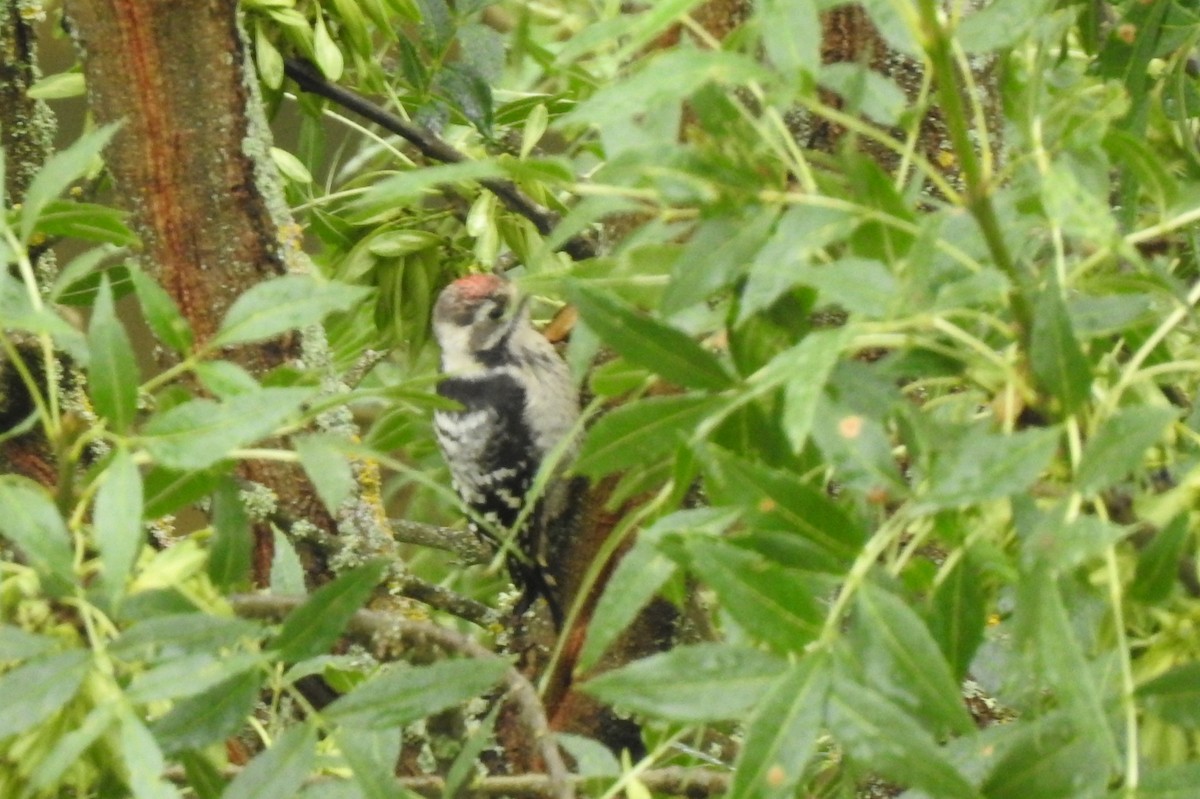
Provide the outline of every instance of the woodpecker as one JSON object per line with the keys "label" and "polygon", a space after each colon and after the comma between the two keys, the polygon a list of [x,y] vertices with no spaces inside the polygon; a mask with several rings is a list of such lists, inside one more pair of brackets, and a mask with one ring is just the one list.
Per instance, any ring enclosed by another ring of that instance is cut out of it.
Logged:
{"label": "woodpecker", "polygon": [[[562,614],[545,567],[553,536],[566,530],[573,505],[571,483],[564,478],[565,468],[576,452],[578,441],[571,440],[544,491],[517,530],[532,483],[546,457],[572,432],[580,414],[578,393],[565,364],[549,341],[531,325],[527,300],[519,300],[512,284],[497,276],[480,274],[458,279],[441,291],[433,312],[433,331],[441,349],[441,379],[437,393],[460,404],[462,408],[434,412],[435,435],[459,497],[494,530],[516,546],[506,559],[510,576],[522,593],[516,612],[523,613],[541,596],[547,600],[556,625],[561,627]],[[472,521],[469,526],[483,539],[499,543],[495,533]]]}

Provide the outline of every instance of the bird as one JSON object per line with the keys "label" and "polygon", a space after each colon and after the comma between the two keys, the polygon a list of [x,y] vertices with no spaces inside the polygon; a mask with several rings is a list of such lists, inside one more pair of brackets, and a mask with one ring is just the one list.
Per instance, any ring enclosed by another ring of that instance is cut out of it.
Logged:
{"label": "bird", "polygon": [[[494,544],[512,541],[505,561],[512,581],[522,593],[514,611],[521,616],[541,597],[547,601],[555,625],[561,628],[563,616],[547,558],[553,557],[553,537],[568,534],[574,505],[572,483],[565,473],[578,448],[579,394],[565,361],[531,322],[528,298],[521,298],[511,282],[495,274],[474,274],[454,280],[441,291],[432,312],[432,330],[441,350],[438,394],[460,406],[434,411],[434,432],[457,495],[484,524],[472,518],[468,523],[477,536]],[[528,496],[542,465],[556,448],[561,448],[554,470],[539,497]]]}

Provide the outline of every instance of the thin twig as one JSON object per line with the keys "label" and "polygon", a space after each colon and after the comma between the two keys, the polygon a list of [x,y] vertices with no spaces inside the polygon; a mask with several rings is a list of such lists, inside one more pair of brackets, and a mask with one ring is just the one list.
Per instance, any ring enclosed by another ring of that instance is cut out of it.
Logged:
{"label": "thin twig", "polygon": [[[308,61],[288,57],[285,61],[285,73],[303,91],[321,96],[361,116],[410,142],[426,157],[444,163],[459,163],[469,160],[467,156],[444,141],[426,128],[413,124],[386,110],[355,92],[329,82]],[[559,215],[536,202],[510,181],[498,179],[481,179],[479,183],[497,196],[506,207],[530,220],[543,236],[549,236],[560,220]],[[576,235],[566,240],[559,248],[577,261],[589,259],[597,255],[594,243],[586,237]]]}
{"label": "thin twig", "polygon": [[453,554],[465,565],[474,565],[488,563],[493,556],[493,549],[469,529],[445,527],[400,519],[390,519],[389,524],[393,538],[398,542],[418,545],[447,551]]}
{"label": "thin twig", "polygon": [[[433,623],[408,619],[376,611],[360,610],[351,617],[346,629],[347,635],[378,648],[399,650],[432,645],[444,650],[479,659],[500,659],[497,655],[473,639],[458,632]],[[547,790],[544,795],[557,799],[574,799],[574,788],[535,688],[522,674],[510,666],[502,678],[508,697],[518,711],[517,718],[530,735],[547,770]],[[305,600],[300,598],[265,595],[237,595],[230,597],[231,606],[238,615],[250,618],[282,619]]]}
{"label": "thin twig", "polygon": [[481,627],[487,628],[499,622],[499,615],[495,609],[436,584],[411,575],[405,575],[400,583],[399,592],[402,596],[419,601],[434,608],[471,622]]}

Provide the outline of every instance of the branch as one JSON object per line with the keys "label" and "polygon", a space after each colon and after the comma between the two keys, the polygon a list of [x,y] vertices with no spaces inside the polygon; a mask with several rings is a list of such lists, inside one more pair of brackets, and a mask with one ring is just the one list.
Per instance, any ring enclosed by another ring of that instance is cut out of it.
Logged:
{"label": "branch", "polygon": [[[347,635],[370,645],[385,649],[402,649],[430,645],[478,659],[502,659],[476,641],[460,633],[429,622],[418,621],[370,610],[360,610],[352,616],[347,626]],[[556,743],[535,687],[514,668],[509,667],[502,678],[508,697],[518,710],[517,719],[523,725],[534,742],[547,770],[545,795],[557,799],[573,799],[574,791],[572,782]],[[302,598],[281,597],[266,595],[234,595],[229,599],[235,613],[243,617],[280,620],[303,602]]]}
{"label": "branch", "polygon": [[423,546],[451,552],[465,565],[485,564],[491,560],[493,553],[492,549],[470,530],[439,526],[399,519],[393,519],[388,522],[395,541]]}
{"label": "branch", "polygon": [[[296,58],[286,58],[285,73],[303,91],[318,95],[354,112],[414,145],[426,157],[444,163],[457,163],[469,160],[467,156],[438,137],[426,128],[413,124],[386,110],[353,91],[329,82],[309,62]],[[510,181],[497,179],[482,179],[480,183],[499,198],[508,209],[530,220],[543,236],[549,236],[559,221],[559,216],[532,199]],[[596,255],[595,243],[584,236],[572,236],[559,247],[577,261],[589,259]]]}
{"label": "branch", "polygon": [[405,575],[399,589],[401,595],[421,602],[435,609],[446,612],[482,627],[487,628],[499,622],[499,615],[495,609],[436,584],[411,575]]}

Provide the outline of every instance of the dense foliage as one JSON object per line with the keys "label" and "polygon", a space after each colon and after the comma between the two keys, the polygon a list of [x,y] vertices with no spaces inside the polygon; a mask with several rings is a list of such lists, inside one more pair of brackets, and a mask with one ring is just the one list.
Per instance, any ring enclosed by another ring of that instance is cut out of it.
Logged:
{"label": "dense foliage", "polygon": [[[645,794],[641,771],[666,764],[724,767],[686,744],[710,728],[740,737],[729,789],[736,796],[852,796],[870,781],[936,797],[1185,797],[1200,783],[1200,601],[1195,524],[1200,475],[1200,267],[1200,17],[1186,0],[994,0],[973,14],[925,0],[864,3],[891,47],[923,60],[934,80],[910,101],[891,78],[855,62],[821,66],[817,0],[763,0],[734,32],[719,41],[688,17],[698,0],[663,0],[632,11],[615,2],[455,2],[437,0],[244,0],[244,19],[268,107],[299,125],[294,146],[273,151],[317,269],[263,283],[237,301],[214,338],[198,344],[167,294],[121,251],[133,239],[114,210],[58,198],[96,166],[112,130],[94,130],[45,164],[21,204],[0,217],[0,346],[36,402],[3,439],[40,431],[61,460],[56,495],[23,477],[0,476],[0,796],[390,796],[399,735],[423,736],[422,719],[487,693],[506,668],[487,656],[381,668],[364,650],[328,654],[349,618],[384,575],[377,543],[342,542],[331,581],[277,626],[235,617],[227,597],[248,587],[250,521],[231,469],[243,457],[300,461],[331,510],[355,493],[380,490],[393,516],[442,525],[461,518],[429,429],[436,361],[427,330],[435,292],[455,275],[503,263],[547,318],[564,301],[580,312],[566,356],[595,399],[577,472],[595,478],[620,473],[617,497],[647,496],[613,533],[638,539],[609,582],[589,627],[582,666],[595,663],[648,600],[704,588],[721,640],[680,647],[593,678],[591,692],[644,720],[648,759],[634,765],[572,740],[588,795]],[[286,95],[283,53],[311,58],[327,78],[379,98],[468,154],[472,161],[438,166],[312,97]],[[221,356],[224,348],[323,323],[330,351],[258,380]],[[503,579],[424,548],[407,548],[407,569],[493,605]],[[454,743],[429,734],[423,765],[464,785],[495,721],[485,710]],[[114,300],[129,293],[175,367],[143,376]],[[564,217],[549,239],[479,184],[505,177]],[[50,237],[93,242],[40,290],[30,251]],[[287,537],[278,534],[270,589],[281,596],[305,593],[303,567]],[[833,119],[846,133],[831,152],[796,139],[804,116]],[[310,713],[296,681],[318,673],[345,696]],[[917,125],[938,106],[949,145],[936,155],[918,149]],[[601,229],[602,256],[576,263],[556,250],[571,236]],[[57,350],[87,374],[86,386],[43,380]],[[368,350],[392,353],[350,388],[330,389],[330,375],[358,371]],[[997,78],[999,124],[987,126],[979,67]],[[202,499],[210,512],[200,530],[176,524],[173,514]],[[231,736],[260,754],[230,774]],[[438,615],[438,621],[488,645],[493,633]],[[361,485],[361,461],[383,465],[383,486]],[[346,408],[366,427],[360,441],[342,436]],[[864,152],[864,140],[898,156],[885,167]],[[44,95],[67,93],[75,79],[48,77]],[[83,331],[62,307],[91,308]],[[705,503],[683,502],[699,483]]]}

